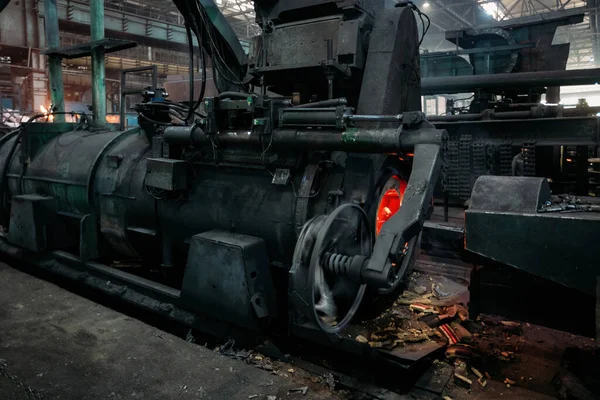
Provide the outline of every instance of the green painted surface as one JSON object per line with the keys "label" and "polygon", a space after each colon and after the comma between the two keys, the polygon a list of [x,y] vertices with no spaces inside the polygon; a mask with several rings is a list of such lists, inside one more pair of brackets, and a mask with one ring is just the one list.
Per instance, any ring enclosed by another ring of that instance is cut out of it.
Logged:
{"label": "green painted surface", "polygon": [[72,131],[79,125],[74,123],[59,122],[45,123],[41,122],[39,123],[23,124],[22,127],[24,137],[27,142],[28,154],[31,158],[34,157],[38,150],[52,140],[58,135]]}
{"label": "green painted surface", "polygon": [[354,128],[349,128],[344,132],[342,134],[342,142],[345,143],[355,143],[358,139],[359,134],[358,133],[358,129]]}
{"label": "green painted surface", "polygon": [[[49,85],[51,97],[51,102],[56,111],[64,111],[64,93],[62,71],[61,60],[55,56],[48,56],[48,65]],[[45,22],[45,31],[48,49],[56,49],[60,47],[60,41],[56,0],[44,0]],[[55,116],[55,122],[64,122],[65,116],[60,114]]]}
{"label": "green painted surface", "polygon": [[[106,102],[105,69],[104,59],[105,49],[101,46],[97,46],[92,49],[92,99],[94,118],[94,125],[98,128],[105,128],[107,123],[106,120],[107,106]],[[92,41],[100,40],[105,38],[104,31],[104,0],[92,0],[90,6],[91,22],[90,20],[91,38]]]}
{"label": "green painted surface", "polygon": [[[123,132],[115,131],[109,131],[99,132],[94,134],[77,128],[79,124],[67,123],[37,123],[26,124],[28,143],[36,143],[37,148],[30,152],[31,162],[28,172],[22,182],[24,193],[36,193],[47,196],[51,196],[56,199],[58,210],[81,214],[89,214],[91,209],[89,190],[88,186],[90,174],[97,173],[92,171],[96,159],[106,146],[113,147],[109,144],[114,139],[119,137]],[[127,131],[134,135],[138,134],[139,129]],[[110,175],[106,178],[112,180],[118,178],[114,175]],[[12,177],[12,182],[18,182],[19,178]]]}

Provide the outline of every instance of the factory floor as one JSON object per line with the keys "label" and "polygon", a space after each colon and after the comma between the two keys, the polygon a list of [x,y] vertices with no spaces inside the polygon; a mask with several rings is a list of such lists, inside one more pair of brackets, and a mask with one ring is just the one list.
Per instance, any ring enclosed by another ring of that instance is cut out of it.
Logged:
{"label": "factory floor", "polygon": [[[259,400],[330,399],[365,399],[354,392],[330,391],[328,379],[280,362],[269,362],[272,367],[269,372],[235,359],[228,358],[201,345],[192,343],[75,294],[56,285],[0,263],[0,400],[43,399],[255,399]],[[518,332],[502,318],[485,316],[476,322],[484,328],[471,346],[484,358],[477,366],[488,376],[486,387],[478,384],[473,372],[461,359],[441,357],[412,392],[402,397],[389,393],[381,399],[441,398],[431,386],[444,385],[443,394],[452,399],[513,399],[539,400],[559,397],[587,399],[590,393],[597,393],[599,372],[594,340],[528,324],[521,324]],[[466,388],[454,377],[455,372],[465,376],[474,383]],[[306,387],[306,395],[292,390]],[[591,357],[591,362],[577,365],[587,357]],[[264,358],[257,354],[252,357],[256,360]]]}
{"label": "factory floor", "polygon": [[[79,296],[50,283],[24,273],[0,262],[0,400],[39,399],[235,399],[306,399],[337,398],[337,394],[327,392],[326,384],[316,385],[299,374],[286,372],[287,378],[221,355],[199,345],[191,343]],[[295,393],[288,394],[289,389],[311,386],[307,394]]]}

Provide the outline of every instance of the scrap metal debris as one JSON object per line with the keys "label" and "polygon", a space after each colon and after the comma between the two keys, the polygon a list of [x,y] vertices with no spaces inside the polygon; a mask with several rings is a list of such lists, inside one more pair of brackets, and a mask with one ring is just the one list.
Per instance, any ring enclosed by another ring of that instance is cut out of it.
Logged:
{"label": "scrap metal debris", "polygon": [[600,212],[600,205],[589,201],[585,202],[580,198],[575,197],[568,195],[559,195],[557,200],[553,201],[548,201],[539,208],[538,213],[566,212]]}
{"label": "scrap metal debris", "polygon": [[187,334],[185,340],[188,342],[195,343],[196,341],[194,334],[193,336],[193,331],[194,330],[190,329]]}
{"label": "scrap metal debris", "polygon": [[363,343],[368,343],[369,341],[368,339],[361,335],[359,335],[354,339],[358,342]]}
{"label": "scrap metal debris", "polygon": [[467,307],[463,303],[464,299],[468,300],[468,287],[441,276],[431,276],[414,273],[411,278],[410,284],[400,297],[393,303],[392,307],[375,319],[375,323],[367,330],[360,331],[353,337],[357,342],[367,344],[371,347],[384,350],[391,350],[421,342],[432,341],[442,345],[451,345],[461,342],[469,342],[474,335],[462,324],[469,321],[469,315]]}
{"label": "scrap metal debris", "polygon": [[455,358],[466,359],[471,359],[476,356],[477,350],[473,347],[468,345],[462,344],[455,344],[446,348],[446,358],[451,359]]}
{"label": "scrap metal debris", "polygon": [[471,380],[464,376],[458,373],[455,373],[454,376],[455,377],[457,382],[462,384],[468,388],[470,388],[473,382]]}
{"label": "scrap metal debris", "polygon": [[428,340],[435,335],[431,329],[424,327],[421,329],[400,327],[394,323],[390,323],[387,327],[375,331],[370,334],[368,339],[363,336],[362,338],[357,337],[357,341],[364,342],[363,340],[367,340],[369,345],[373,348],[384,348],[390,350],[407,343],[415,343]]}
{"label": "scrap metal debris", "polygon": [[508,327],[519,327],[520,325],[520,323],[512,321],[500,321],[501,324]]}
{"label": "scrap metal debris", "polygon": [[306,395],[308,392],[309,388],[306,386],[303,387],[295,389],[290,389],[287,394],[288,396],[294,393],[301,393],[302,395]]}
{"label": "scrap metal debris", "polygon": [[418,295],[422,295],[426,293],[427,292],[427,288],[424,286],[417,286],[412,290]]}
{"label": "scrap metal debris", "polygon": [[515,385],[516,383],[516,381],[514,381],[508,378],[505,378],[504,382],[502,383],[509,385]]}
{"label": "scrap metal debris", "polygon": [[329,388],[329,389],[333,391],[335,389],[335,385],[336,383],[334,375],[330,373],[329,373],[325,375],[325,377],[326,383]]}

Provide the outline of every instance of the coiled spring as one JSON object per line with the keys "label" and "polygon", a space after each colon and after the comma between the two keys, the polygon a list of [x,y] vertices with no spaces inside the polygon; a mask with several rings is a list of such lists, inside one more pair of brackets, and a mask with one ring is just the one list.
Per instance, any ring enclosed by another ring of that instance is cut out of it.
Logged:
{"label": "coiled spring", "polygon": [[326,253],[324,263],[323,261],[323,266],[327,272],[340,276],[349,276],[350,270],[354,257],[341,254],[333,253]]}

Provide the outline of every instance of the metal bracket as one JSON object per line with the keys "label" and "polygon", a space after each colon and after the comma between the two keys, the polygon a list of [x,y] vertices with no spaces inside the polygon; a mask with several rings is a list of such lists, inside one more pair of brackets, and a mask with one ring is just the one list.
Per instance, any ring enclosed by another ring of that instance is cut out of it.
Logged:
{"label": "metal bracket", "polygon": [[363,272],[363,277],[368,284],[378,288],[384,288],[390,285],[390,277],[393,271],[393,263],[399,263],[404,244],[419,234],[423,226],[426,215],[432,200],[434,189],[442,166],[441,145],[437,144],[416,144],[414,150],[414,162],[412,171],[404,197],[403,203],[398,213],[391,217],[389,221],[384,225],[376,241],[372,255],[368,264]]}
{"label": "metal bracket", "polygon": [[256,314],[257,318],[261,319],[269,316],[269,312],[267,308],[267,304],[265,299],[262,293],[257,293],[252,296],[251,301],[253,307]]}
{"label": "metal bracket", "polygon": [[285,186],[289,182],[291,175],[291,171],[288,169],[276,169],[275,173],[273,177],[272,184],[281,186]]}

